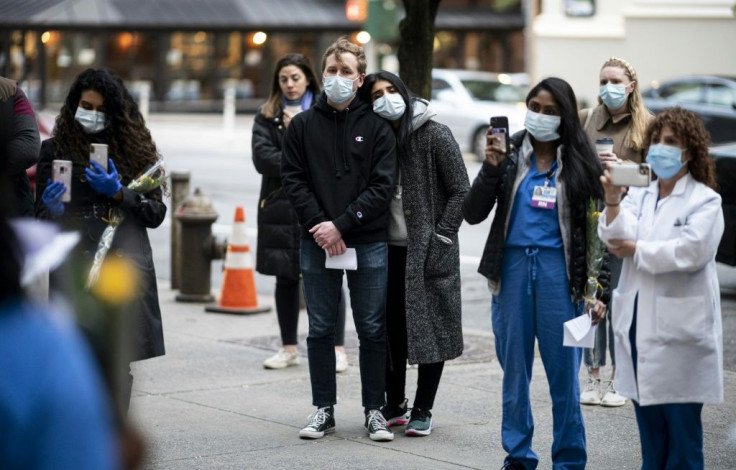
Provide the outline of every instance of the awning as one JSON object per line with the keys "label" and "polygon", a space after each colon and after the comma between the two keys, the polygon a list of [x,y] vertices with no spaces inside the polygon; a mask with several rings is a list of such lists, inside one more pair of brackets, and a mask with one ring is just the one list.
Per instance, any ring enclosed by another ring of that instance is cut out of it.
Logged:
{"label": "awning", "polygon": [[[342,31],[356,29],[360,24],[348,21],[345,15],[345,0],[0,0],[0,28],[107,29],[206,30],[242,30],[255,29],[278,30],[333,30]],[[523,27],[523,16],[519,13],[508,14],[498,13],[488,7],[444,8],[441,5],[436,22],[437,29],[481,30],[518,29]]]}

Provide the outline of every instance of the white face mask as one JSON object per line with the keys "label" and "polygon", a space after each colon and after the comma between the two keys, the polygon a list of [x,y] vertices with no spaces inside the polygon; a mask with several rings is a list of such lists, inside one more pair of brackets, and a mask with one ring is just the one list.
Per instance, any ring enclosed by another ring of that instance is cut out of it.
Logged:
{"label": "white face mask", "polygon": [[350,100],[356,92],[353,89],[353,84],[359,77],[352,79],[341,77],[337,75],[324,77],[324,88],[327,98],[335,104],[342,104]]}
{"label": "white face mask", "polygon": [[81,125],[85,132],[90,134],[99,132],[105,129],[106,125],[106,117],[103,112],[87,110],[80,107],[78,107],[75,114],[75,120]]}
{"label": "white face mask", "polygon": [[537,141],[544,142],[555,140],[560,138],[559,132],[557,132],[561,123],[561,116],[545,115],[528,110],[527,111],[525,122],[525,127],[528,131]]}
{"label": "white face mask", "polygon": [[406,104],[402,96],[396,92],[392,94],[386,94],[376,99],[373,103],[373,111],[378,115],[390,121],[394,121],[402,117],[406,108]]}

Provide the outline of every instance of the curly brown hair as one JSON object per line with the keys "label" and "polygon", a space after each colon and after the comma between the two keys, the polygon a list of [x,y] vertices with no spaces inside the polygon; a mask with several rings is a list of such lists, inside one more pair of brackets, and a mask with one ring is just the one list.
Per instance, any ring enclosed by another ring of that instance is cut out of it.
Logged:
{"label": "curly brown hair", "polygon": [[662,130],[666,125],[679,138],[688,154],[688,170],[694,179],[717,191],[717,186],[715,174],[715,163],[709,152],[710,137],[702,121],[695,113],[679,107],[674,107],[666,109],[655,117],[650,123],[646,131],[647,152],[653,138],[658,138]]}
{"label": "curly brown hair", "polygon": [[107,127],[99,134],[109,146],[109,155],[114,158],[115,165],[124,182],[130,181],[161,158],[159,153],[137,105],[119,77],[107,70],[90,68],[79,74],[72,85],[56,121],[53,136],[56,148],[55,155],[61,159],[68,159],[85,166],[89,164],[89,152],[92,136],[84,132],[81,126],[74,118],[83,91],[94,90],[103,97]]}

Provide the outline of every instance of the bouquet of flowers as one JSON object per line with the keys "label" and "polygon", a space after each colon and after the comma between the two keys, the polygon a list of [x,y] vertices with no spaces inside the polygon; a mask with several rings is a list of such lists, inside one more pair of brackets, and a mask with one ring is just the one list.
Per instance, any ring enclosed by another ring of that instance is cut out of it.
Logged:
{"label": "bouquet of flowers", "polygon": [[584,292],[584,298],[586,305],[591,306],[597,301],[601,286],[598,281],[605,253],[605,245],[599,238],[597,233],[598,225],[598,220],[601,214],[597,209],[596,200],[590,199],[588,204],[586,228],[586,251],[587,279]]}
{"label": "bouquet of flowers", "polygon": [[[115,207],[111,209],[108,219],[104,219],[108,224],[103,233],[98,244],[98,247],[93,259],[93,263],[87,281],[87,288],[91,288],[95,283],[99,277],[100,269],[108,251],[112,245],[113,239],[118,226],[122,223],[125,218],[125,214],[122,209]],[[143,173],[128,184],[127,188],[132,190],[140,194],[145,194],[157,188],[162,185],[166,178],[163,160],[159,160]]]}

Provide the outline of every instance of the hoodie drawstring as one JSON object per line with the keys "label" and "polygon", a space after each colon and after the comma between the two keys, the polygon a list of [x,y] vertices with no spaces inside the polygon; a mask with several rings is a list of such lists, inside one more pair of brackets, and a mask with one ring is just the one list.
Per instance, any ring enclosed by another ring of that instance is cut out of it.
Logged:
{"label": "hoodie drawstring", "polygon": [[[345,118],[342,139],[342,159],[343,169],[345,173],[350,173],[351,168],[347,154],[348,154],[346,140],[349,112],[349,108],[345,108]],[[336,140],[333,143],[333,165],[335,168],[335,174],[336,178],[340,179],[342,174],[337,162],[337,148],[338,148]],[[333,111],[334,125],[338,126],[337,111]]]}

